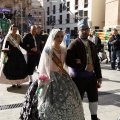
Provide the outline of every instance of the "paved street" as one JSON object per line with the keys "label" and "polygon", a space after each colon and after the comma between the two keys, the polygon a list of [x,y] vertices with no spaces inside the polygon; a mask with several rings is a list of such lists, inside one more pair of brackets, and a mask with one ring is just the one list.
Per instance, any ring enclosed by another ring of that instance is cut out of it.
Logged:
{"label": "paved street", "polygon": [[[99,115],[100,120],[117,120],[117,119],[120,115],[120,71],[110,70],[110,65],[108,64],[103,63],[101,64],[103,76],[104,79],[103,80],[102,88],[99,89],[99,102],[98,117]],[[0,120],[18,120],[19,115],[21,107],[20,108],[22,102],[24,99],[25,94],[27,89],[28,89],[28,83],[24,83],[21,89],[15,88],[13,88],[9,85],[0,85]],[[84,107],[84,109],[86,120],[91,120],[90,117],[90,113],[89,113],[87,97],[85,96],[83,103]],[[37,76],[37,75],[35,72],[34,77],[35,80]],[[10,107],[12,107],[11,109],[7,109]],[[3,105],[4,107],[1,106]],[[5,105],[7,106],[4,106]]]}

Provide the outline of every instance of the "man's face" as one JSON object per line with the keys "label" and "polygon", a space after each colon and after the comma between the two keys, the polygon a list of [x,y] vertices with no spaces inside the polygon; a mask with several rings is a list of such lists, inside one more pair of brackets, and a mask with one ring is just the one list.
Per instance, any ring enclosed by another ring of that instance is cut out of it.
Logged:
{"label": "man's face", "polygon": [[115,36],[118,35],[118,31],[116,30],[114,30],[113,32],[113,36],[114,34]]}
{"label": "man's face", "polygon": [[78,35],[79,33],[80,38],[84,40],[88,38],[90,30],[88,28],[84,28],[84,29],[79,30]]}
{"label": "man's face", "polygon": [[36,29],[38,29],[34,26],[32,27],[31,28],[31,34],[34,35],[36,34]]}

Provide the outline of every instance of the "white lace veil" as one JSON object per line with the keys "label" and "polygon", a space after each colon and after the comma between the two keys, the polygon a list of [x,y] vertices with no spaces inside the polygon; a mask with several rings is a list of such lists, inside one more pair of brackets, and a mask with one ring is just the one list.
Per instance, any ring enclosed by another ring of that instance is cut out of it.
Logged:
{"label": "white lace veil", "polygon": [[[39,63],[38,70],[39,74],[39,78],[37,79],[41,79],[39,80],[38,81],[38,87],[40,83],[40,80],[44,79],[44,78],[48,77],[46,78],[50,80],[48,84],[43,87],[45,88],[41,89],[41,92],[38,97],[38,108],[37,106],[38,110],[39,110],[42,103],[43,103],[46,92],[48,88],[50,81],[51,83],[50,72],[51,59],[52,61],[51,56],[52,58],[52,47],[55,36],[56,35],[58,31],[62,31],[59,29],[52,29],[47,40],[43,50],[41,56]],[[64,46],[64,42],[62,42],[61,45],[61,47]]]}
{"label": "white lace veil", "polygon": [[[43,50],[41,56],[38,68],[39,75],[47,75],[50,79],[50,69],[51,57],[52,49],[53,41],[55,37],[55,36],[59,30],[60,31],[62,30],[58,29],[52,29],[47,40]],[[64,41],[63,39],[63,43],[62,41],[61,46],[64,46],[65,48]],[[50,51],[49,54],[49,56],[46,52],[46,50]]]}

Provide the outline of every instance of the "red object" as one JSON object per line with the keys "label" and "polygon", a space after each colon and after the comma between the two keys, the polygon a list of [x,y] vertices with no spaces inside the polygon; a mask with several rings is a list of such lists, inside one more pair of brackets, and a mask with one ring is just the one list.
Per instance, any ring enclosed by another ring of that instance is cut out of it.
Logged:
{"label": "red object", "polygon": [[97,88],[100,88],[100,84],[97,84]]}

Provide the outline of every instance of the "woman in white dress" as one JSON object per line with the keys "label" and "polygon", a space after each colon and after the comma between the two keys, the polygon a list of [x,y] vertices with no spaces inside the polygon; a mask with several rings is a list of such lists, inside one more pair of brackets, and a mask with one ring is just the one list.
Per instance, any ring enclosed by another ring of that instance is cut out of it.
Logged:
{"label": "woman in white dress", "polygon": [[39,64],[38,70],[39,74],[39,78],[30,86],[26,95],[26,99],[25,100],[21,111],[19,120],[84,120],[84,115],[81,98],[78,90],[75,84],[71,79],[65,69],[63,68],[66,55],[66,49],[63,44],[63,32],[59,29],[53,29],[50,34],[48,38],[45,46],[43,50]]}

